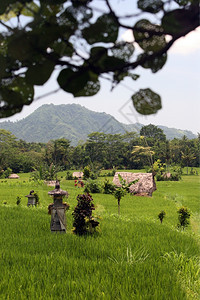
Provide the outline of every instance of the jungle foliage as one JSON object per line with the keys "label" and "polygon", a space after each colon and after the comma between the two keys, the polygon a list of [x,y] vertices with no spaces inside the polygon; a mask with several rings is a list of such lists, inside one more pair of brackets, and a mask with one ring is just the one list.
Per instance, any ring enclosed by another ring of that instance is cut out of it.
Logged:
{"label": "jungle foliage", "polygon": [[[163,172],[168,170],[169,166],[175,165],[181,167],[186,167],[188,174],[194,174],[193,167],[199,167],[200,139],[198,138],[189,140],[185,136],[181,139],[174,139],[170,141],[161,139],[142,136],[138,137],[134,132],[123,134],[107,134],[96,132],[89,134],[86,143],[80,143],[77,147],[70,146],[69,140],[62,138],[63,139],[52,140],[47,143],[28,143],[22,140],[17,140],[15,136],[8,131],[2,129],[0,132],[0,177],[8,177],[11,172],[15,173],[36,171],[38,172],[32,174],[39,179],[46,179],[56,176],[51,176],[60,170],[81,169],[89,170],[90,178],[95,179],[99,173],[99,169],[112,169],[109,173],[113,173],[115,168],[122,169],[137,169],[146,167],[149,172],[152,167],[154,162],[154,169],[158,163],[164,166]],[[178,167],[173,166],[175,173]]]}

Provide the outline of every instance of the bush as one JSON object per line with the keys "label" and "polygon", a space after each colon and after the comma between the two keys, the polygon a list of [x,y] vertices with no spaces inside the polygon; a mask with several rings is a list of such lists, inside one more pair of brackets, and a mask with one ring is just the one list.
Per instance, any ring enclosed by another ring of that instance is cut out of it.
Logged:
{"label": "bush", "polygon": [[115,190],[115,185],[106,178],[103,183],[103,193],[106,194],[113,194]]}
{"label": "bush", "polygon": [[39,203],[39,197],[37,192],[33,192],[35,193],[33,194],[35,198],[35,204],[36,206],[39,205],[40,201]]}
{"label": "bush", "polygon": [[1,170],[0,174],[0,178],[7,178],[11,175],[12,171],[12,169],[8,167],[5,171],[3,170]]}
{"label": "bush", "polygon": [[166,214],[165,211],[162,210],[158,215],[158,217],[161,223],[161,225]]}
{"label": "bush", "polygon": [[183,207],[182,207],[177,211],[178,213],[178,218],[179,224],[178,222],[178,227],[182,227],[183,229],[189,225],[190,212],[189,212],[187,208]]}
{"label": "bush", "polygon": [[74,227],[73,232],[76,234],[81,235],[85,234],[90,233],[90,234],[95,232],[96,228],[99,224],[99,222],[92,217],[92,211],[95,210],[93,202],[93,200],[90,194],[81,194],[77,196],[77,199],[78,203],[74,210],[72,214],[74,219],[73,226]]}
{"label": "bush", "polygon": [[86,183],[85,182],[85,187],[84,192],[89,193],[101,193],[102,189],[101,183],[100,182],[96,180],[88,179]]}
{"label": "bush", "polygon": [[171,169],[171,171],[170,176],[167,176],[167,173],[157,173],[156,177],[157,181],[177,181],[181,180],[181,177],[182,171],[181,167],[175,166]]}
{"label": "bush", "polygon": [[91,172],[90,168],[87,166],[86,166],[83,171],[83,179],[87,180],[88,179],[90,178]]}
{"label": "bush", "polygon": [[65,176],[66,180],[73,180],[74,179],[73,176],[72,172],[68,171],[66,173],[66,178]]}
{"label": "bush", "polygon": [[16,199],[17,200],[16,203],[18,205],[20,205],[22,198],[21,196],[17,196]]}

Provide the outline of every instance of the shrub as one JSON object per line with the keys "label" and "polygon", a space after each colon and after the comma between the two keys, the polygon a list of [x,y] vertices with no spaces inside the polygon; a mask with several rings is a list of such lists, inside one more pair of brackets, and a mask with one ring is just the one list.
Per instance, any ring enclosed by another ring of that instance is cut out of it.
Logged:
{"label": "shrub", "polygon": [[158,172],[156,176],[157,181],[179,181],[181,179],[182,169],[180,167],[176,166],[174,166],[171,171],[170,176],[167,176],[167,173],[162,173]]}
{"label": "shrub", "polygon": [[85,187],[84,192],[89,193],[101,193],[102,189],[101,183],[100,182],[96,180],[88,179],[86,183],[85,182]]}
{"label": "shrub", "polygon": [[189,212],[187,208],[183,207],[182,207],[177,211],[178,213],[178,218],[179,224],[178,222],[178,227],[182,227],[183,229],[189,225],[190,212]]}
{"label": "shrub", "polygon": [[8,167],[5,171],[3,170],[1,170],[0,174],[0,178],[7,178],[11,175],[12,171],[12,169]]}
{"label": "shrub", "polygon": [[161,225],[166,214],[165,211],[162,210],[158,215],[158,217],[161,223]]}
{"label": "shrub", "polygon": [[39,197],[37,192],[33,192],[35,193],[33,194],[35,198],[35,204],[36,206],[39,205]]}
{"label": "shrub", "polygon": [[16,199],[17,200],[16,203],[18,205],[20,205],[22,198],[21,196],[17,196]]}
{"label": "shrub", "polygon": [[68,171],[66,173],[66,178],[65,176],[66,180],[73,180],[73,176],[72,172]]}
{"label": "shrub", "polygon": [[90,168],[87,166],[86,166],[83,171],[83,178],[86,180],[90,178],[91,172]]}
{"label": "shrub", "polygon": [[81,194],[77,196],[77,199],[78,203],[74,210],[72,214],[74,219],[73,226],[74,227],[73,232],[76,234],[81,235],[89,233],[94,233],[96,230],[96,228],[99,224],[99,222],[92,217],[92,211],[95,210],[93,202],[93,200],[90,194]]}
{"label": "shrub", "polygon": [[115,185],[106,178],[103,183],[103,193],[106,194],[113,194],[113,193],[115,190]]}

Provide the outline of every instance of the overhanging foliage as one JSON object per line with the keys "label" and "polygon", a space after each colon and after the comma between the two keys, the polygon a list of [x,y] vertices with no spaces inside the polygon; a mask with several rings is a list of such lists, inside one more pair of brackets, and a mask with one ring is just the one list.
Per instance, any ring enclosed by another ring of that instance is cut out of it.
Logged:
{"label": "overhanging foliage", "polygon": [[[130,16],[122,15],[116,9],[116,2],[112,0],[102,0],[102,9],[98,9],[96,0],[84,0],[80,1],[68,0],[43,0],[35,1],[25,0],[21,1],[5,0],[1,2],[0,13],[0,118],[7,117],[21,111],[24,105],[30,105],[34,99],[34,87],[38,85],[44,85],[56,69],[59,73],[57,80],[60,88],[76,97],[83,96],[94,96],[100,89],[100,78],[106,74],[113,88],[128,76],[135,81],[138,77],[134,70],[139,66],[149,69],[154,73],[161,69],[167,61],[167,52],[176,40],[185,35],[199,26],[199,1],[195,0],[162,0],[149,1],[137,0],[139,14],[134,14],[134,8],[130,7]],[[161,101],[159,95],[147,88],[138,92],[132,96],[133,104],[138,112],[142,114],[149,114],[156,113],[161,107]],[[132,44],[119,39],[119,32],[128,29],[132,30],[135,40]],[[166,34],[171,36],[170,42],[166,40]],[[134,51],[137,44],[142,51]],[[156,20],[153,24],[152,18]],[[8,22],[14,18],[13,22]]]}

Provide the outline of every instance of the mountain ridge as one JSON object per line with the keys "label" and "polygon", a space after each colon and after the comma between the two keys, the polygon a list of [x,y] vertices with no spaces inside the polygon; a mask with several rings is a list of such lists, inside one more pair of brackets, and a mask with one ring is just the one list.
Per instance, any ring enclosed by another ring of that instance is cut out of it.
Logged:
{"label": "mountain ridge", "polygon": [[[0,128],[11,131],[17,138],[30,142],[48,142],[49,140],[53,140],[61,138],[66,138],[70,140],[72,145],[77,145],[79,141],[86,141],[88,134],[96,131],[113,134],[120,133],[122,134],[126,132],[134,131],[138,133],[144,125],[139,123],[131,124],[124,124],[115,119],[114,117],[104,112],[95,112],[84,107],[78,104],[63,104],[59,105],[49,104],[44,104],[38,108],[32,113],[26,117],[18,121],[13,122],[9,121],[0,122]],[[181,138],[185,135],[190,139],[198,137],[190,131],[173,128],[168,128],[167,126],[157,125],[157,127],[161,128],[166,135],[167,139]]]}

